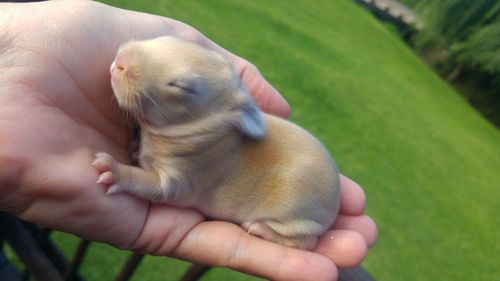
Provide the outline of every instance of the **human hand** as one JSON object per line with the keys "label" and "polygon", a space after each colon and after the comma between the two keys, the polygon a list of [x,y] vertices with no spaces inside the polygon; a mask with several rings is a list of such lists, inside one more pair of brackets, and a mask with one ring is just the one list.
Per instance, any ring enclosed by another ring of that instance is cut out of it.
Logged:
{"label": "human hand", "polygon": [[131,39],[143,39],[166,35],[177,36],[215,50],[229,58],[245,84],[264,111],[284,117],[289,114],[288,106],[281,96],[267,83],[252,65],[224,50],[187,25],[167,18],[127,11],[88,1],[52,1],[26,4],[0,3],[0,155],[0,209],[8,211],[27,221],[38,223],[51,228],[70,232],[87,239],[109,243],[121,248],[134,250],[156,255],[167,255],[211,265],[227,266],[237,270],[273,279],[288,280],[313,280],[336,279],[336,266],[345,267],[359,264],[376,237],[376,229],[372,220],[363,214],[365,197],[359,186],[342,176],[341,214],[335,226],[323,236],[314,253],[284,247],[249,235],[236,225],[217,221],[205,221],[203,216],[195,210],[148,203],[125,194],[105,196],[105,190],[95,182],[98,173],[90,164],[96,151],[106,151],[123,163],[129,162],[128,145],[130,140],[128,124],[124,124],[123,117],[113,102],[108,69],[120,44]]}

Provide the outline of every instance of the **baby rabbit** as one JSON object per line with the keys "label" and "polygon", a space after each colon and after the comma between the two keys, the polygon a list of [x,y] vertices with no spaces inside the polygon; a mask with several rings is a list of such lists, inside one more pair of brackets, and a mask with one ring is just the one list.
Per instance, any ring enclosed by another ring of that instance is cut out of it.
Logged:
{"label": "baby rabbit", "polygon": [[131,166],[120,163],[104,152],[98,153],[92,165],[101,173],[97,182],[108,186],[107,194],[126,192],[147,200],[181,206],[194,207],[210,218],[234,222],[240,225],[250,233],[287,246],[304,249],[314,249],[318,236],[327,230],[334,221],[339,208],[339,176],[333,160],[320,142],[302,128],[285,120],[261,112],[245,89],[229,63],[221,56],[200,46],[170,37],[161,37],[152,40],[128,42],[120,47],[110,70],[112,86],[119,105],[136,119],[141,129],[139,160],[140,167]]}

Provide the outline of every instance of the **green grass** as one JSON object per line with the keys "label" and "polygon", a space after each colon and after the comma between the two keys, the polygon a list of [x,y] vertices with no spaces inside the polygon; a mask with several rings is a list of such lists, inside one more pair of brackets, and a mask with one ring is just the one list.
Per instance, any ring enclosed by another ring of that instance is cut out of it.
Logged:
{"label": "green grass", "polygon": [[[414,55],[410,49],[367,12],[349,0],[322,1],[165,1],[104,1],[117,6],[169,16],[189,23],[224,47],[256,64],[265,76],[287,98],[293,109],[292,119],[318,136],[332,152],[342,172],[360,183],[366,190],[369,200],[367,212],[377,221],[379,228],[379,242],[363,264],[376,279],[384,280],[498,280],[500,273],[500,219],[500,133],[477,113],[457,94]],[[110,280],[128,254],[103,245],[93,247],[84,265],[83,274],[90,280]],[[132,280],[176,280],[187,266],[185,262],[159,257],[146,257]],[[217,268],[202,280],[256,280],[249,276]],[[57,237],[69,254],[74,247],[75,239],[60,233]]]}

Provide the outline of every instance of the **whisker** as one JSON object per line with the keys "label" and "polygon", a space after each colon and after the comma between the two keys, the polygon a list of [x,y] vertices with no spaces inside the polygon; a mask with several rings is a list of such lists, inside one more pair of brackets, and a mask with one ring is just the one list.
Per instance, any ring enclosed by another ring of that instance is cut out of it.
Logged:
{"label": "whisker", "polygon": [[145,90],[144,92],[155,106],[158,107],[159,105],[159,104],[156,99],[157,98],[153,96],[149,91]]}

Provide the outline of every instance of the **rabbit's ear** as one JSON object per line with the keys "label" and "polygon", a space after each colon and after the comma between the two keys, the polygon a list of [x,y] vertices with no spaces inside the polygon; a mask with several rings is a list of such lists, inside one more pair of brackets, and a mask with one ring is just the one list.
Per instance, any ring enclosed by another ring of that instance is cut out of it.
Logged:
{"label": "rabbit's ear", "polygon": [[245,107],[241,109],[239,119],[238,126],[241,131],[245,136],[255,139],[261,139],[265,137],[266,133],[265,123],[263,119],[262,114],[255,104],[254,106],[250,107]]}
{"label": "rabbit's ear", "polygon": [[262,113],[258,107],[250,97],[245,93],[246,97],[244,103],[238,107],[238,111],[236,123],[236,127],[246,136],[250,138],[259,140],[265,137],[266,133],[266,128],[263,117]]}

